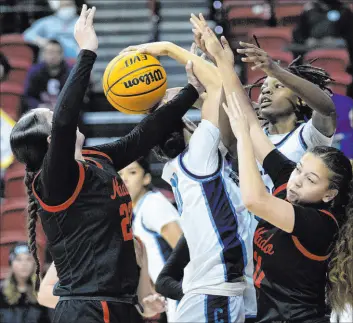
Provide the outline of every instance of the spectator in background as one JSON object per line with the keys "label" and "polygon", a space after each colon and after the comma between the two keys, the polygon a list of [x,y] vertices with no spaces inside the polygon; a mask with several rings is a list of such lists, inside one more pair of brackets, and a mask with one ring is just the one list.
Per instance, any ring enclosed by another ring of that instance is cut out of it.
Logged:
{"label": "spectator in background", "polygon": [[[313,0],[305,5],[303,14],[302,12],[299,22],[293,33],[293,41],[298,44],[304,44],[310,47],[339,47],[345,43],[350,57],[350,65],[347,69],[347,72],[353,76],[353,13],[347,5],[338,0]],[[348,87],[347,95],[353,97],[353,83]]]}
{"label": "spectator in background", "polygon": [[[63,45],[64,51],[64,57],[74,59],[77,57],[78,51],[78,46],[73,36],[74,32],[74,26],[78,18],[76,5],[74,0],[56,0],[54,1],[50,1],[51,6],[56,9],[56,12],[52,15],[39,19],[28,28],[24,33],[24,38],[26,41],[34,43],[41,48],[47,43],[49,39],[56,39]],[[56,3],[59,6],[56,8]]]}
{"label": "spectator in background", "polygon": [[43,49],[43,62],[35,65],[29,70],[25,86],[24,100],[28,109],[32,109],[40,107],[48,108],[52,110],[54,108],[57,98],[69,75],[71,68],[65,61],[63,55],[63,49],[60,43],[55,40],[48,40]]}
{"label": "spectator in background", "polygon": [[15,245],[10,252],[9,259],[11,270],[8,278],[1,282],[0,289],[0,322],[5,323],[48,323],[50,322],[47,310],[46,308],[39,305],[37,301],[35,292],[31,281],[34,273],[35,263],[33,258],[29,251],[27,244],[23,242]]}

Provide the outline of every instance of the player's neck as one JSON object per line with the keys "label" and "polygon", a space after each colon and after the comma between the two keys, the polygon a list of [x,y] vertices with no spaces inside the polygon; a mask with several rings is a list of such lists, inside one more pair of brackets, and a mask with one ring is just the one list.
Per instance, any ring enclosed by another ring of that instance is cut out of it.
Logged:
{"label": "player's neck", "polygon": [[141,191],[136,198],[132,201],[133,205],[134,208],[138,203],[141,198],[149,191],[145,189],[142,189]]}
{"label": "player's neck", "polygon": [[277,120],[277,121],[273,123],[269,123],[268,128],[268,130],[269,134],[273,135],[278,134],[285,134],[290,132],[294,129],[296,122],[297,121],[292,119],[292,118],[288,118],[284,120]]}

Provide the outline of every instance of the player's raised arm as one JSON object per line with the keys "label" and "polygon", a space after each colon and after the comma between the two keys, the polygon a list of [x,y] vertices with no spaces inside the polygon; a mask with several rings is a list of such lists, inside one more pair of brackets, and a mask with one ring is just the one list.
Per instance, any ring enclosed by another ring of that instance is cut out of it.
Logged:
{"label": "player's raised arm", "polygon": [[286,87],[291,90],[304,102],[312,109],[314,110],[312,118],[313,124],[318,131],[327,137],[331,137],[334,133],[336,128],[336,112],[334,104],[329,95],[322,90],[330,81],[330,77],[324,70],[318,71],[319,75],[315,76],[323,78],[322,84],[317,85],[310,81],[298,76],[283,68],[278,63],[274,62],[268,53],[254,44],[240,42],[240,44],[243,48],[236,50],[241,54],[245,55],[242,59],[243,62],[253,64],[252,70],[257,70],[261,69],[265,74],[276,79]]}
{"label": "player's raised arm", "polygon": [[193,53],[173,43],[169,42],[156,42],[152,43],[148,43],[140,45],[131,46],[122,51],[122,54],[125,54],[136,51],[142,53],[149,54],[155,56],[168,56],[186,67],[187,61],[192,61],[193,65],[194,72],[197,78],[204,84],[212,82],[220,84],[221,82],[221,78],[217,69],[214,65],[205,60],[204,58],[200,57]]}
{"label": "player's raised arm", "polygon": [[52,127],[49,148],[43,162],[42,172],[40,177],[43,188],[41,191],[41,196],[44,201],[50,205],[54,205],[65,202],[72,194],[77,184],[79,173],[79,167],[75,159],[82,159],[82,155],[76,153],[82,148],[77,146],[83,144],[82,140],[77,132],[78,119],[83,100],[90,78],[90,74],[96,58],[96,52],[98,45],[98,41],[93,24],[93,20],[96,8],[89,9],[84,5],[80,16],[75,26],[75,37],[81,50],[76,63],[69,76],[59,96],[52,119]]}
{"label": "player's raised arm", "polygon": [[142,156],[145,156],[155,146],[164,142],[167,136],[175,130],[183,116],[199,97],[200,94],[205,90],[189,81],[189,84],[182,89],[174,98],[152,113],[146,116],[130,133],[119,140],[112,143],[96,146],[94,148],[109,155],[113,159],[114,166],[117,171],[125,167]]}

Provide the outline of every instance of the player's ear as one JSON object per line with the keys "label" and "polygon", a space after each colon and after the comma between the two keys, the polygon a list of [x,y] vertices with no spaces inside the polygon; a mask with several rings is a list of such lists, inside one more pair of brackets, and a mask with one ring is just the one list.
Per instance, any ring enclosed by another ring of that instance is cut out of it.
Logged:
{"label": "player's ear", "polygon": [[144,176],[143,181],[143,185],[146,186],[150,185],[152,181],[152,177],[150,173],[146,173]]}
{"label": "player's ear", "polygon": [[47,141],[49,145],[51,142],[51,135],[47,137]]}

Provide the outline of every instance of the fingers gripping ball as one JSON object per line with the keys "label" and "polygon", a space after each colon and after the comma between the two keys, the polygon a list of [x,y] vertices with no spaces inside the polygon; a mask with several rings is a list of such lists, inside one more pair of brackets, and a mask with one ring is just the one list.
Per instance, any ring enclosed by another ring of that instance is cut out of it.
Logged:
{"label": "fingers gripping ball", "polygon": [[146,113],[156,104],[162,99],[165,94],[167,87],[167,76],[165,70],[157,59],[151,55],[143,54],[133,53],[126,56],[116,56],[108,65],[103,76],[103,87],[105,95],[112,106],[122,112],[129,114],[142,114]]}

